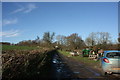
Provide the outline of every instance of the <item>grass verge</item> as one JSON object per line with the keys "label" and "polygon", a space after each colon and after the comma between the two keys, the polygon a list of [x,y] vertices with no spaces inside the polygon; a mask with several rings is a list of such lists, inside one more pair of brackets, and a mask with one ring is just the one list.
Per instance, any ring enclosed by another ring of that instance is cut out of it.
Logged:
{"label": "grass verge", "polygon": [[91,60],[87,57],[82,57],[82,55],[76,56],[72,56],[68,53],[70,52],[64,51],[59,50],[57,51],[65,56],[70,57],[74,59],[88,64],[88,63],[91,64],[99,65],[100,61],[97,61]]}

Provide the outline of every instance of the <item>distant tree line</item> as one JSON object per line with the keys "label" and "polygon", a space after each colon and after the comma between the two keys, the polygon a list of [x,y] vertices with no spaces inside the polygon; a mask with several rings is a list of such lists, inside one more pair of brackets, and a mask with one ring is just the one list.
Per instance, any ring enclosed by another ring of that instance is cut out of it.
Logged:
{"label": "distant tree line", "polygon": [[120,32],[119,35],[118,40],[120,44]]}
{"label": "distant tree line", "polygon": [[111,35],[107,32],[93,32],[89,34],[89,35],[85,40],[86,45],[89,46],[95,46],[106,49],[109,47],[111,47],[112,49],[113,44]]}
{"label": "distant tree line", "polygon": [[39,36],[36,36],[38,37],[34,40],[25,40],[21,41],[15,45],[26,46],[26,45],[29,46],[36,46],[49,47],[54,46],[52,45],[53,43],[53,39],[55,35],[54,31],[53,33],[47,32],[45,32],[42,39],[41,40]]}
{"label": "distant tree line", "polygon": [[79,49],[80,49],[86,46],[84,42],[80,36],[76,33],[74,33],[68,36],[58,35],[56,38],[57,42],[56,40],[58,46],[61,46],[61,48],[70,50]]}
{"label": "distant tree line", "polygon": [[119,32],[118,43],[119,41],[118,46],[119,51],[120,49],[120,34]]}
{"label": "distant tree line", "polygon": [[[57,35],[56,37],[54,32],[50,33],[51,32],[45,32],[43,35],[42,39],[41,40],[39,36],[37,36],[35,40],[27,40],[21,41],[15,45],[26,46],[31,46],[46,47],[53,47],[57,46],[61,49],[69,50],[82,49],[86,47],[94,47],[94,46],[106,49],[109,48],[114,48],[112,49],[117,48],[119,47],[117,43],[115,44],[116,43],[112,43],[112,38],[110,34],[111,33],[105,32],[94,32],[90,33],[88,37],[84,40],[76,33],[71,34],[67,36],[61,35]],[[119,36],[118,40],[120,43],[120,33]],[[113,47],[115,48],[112,47],[115,46]]]}
{"label": "distant tree line", "polygon": [[11,43],[7,42],[0,42],[0,44],[5,45],[11,45]]}

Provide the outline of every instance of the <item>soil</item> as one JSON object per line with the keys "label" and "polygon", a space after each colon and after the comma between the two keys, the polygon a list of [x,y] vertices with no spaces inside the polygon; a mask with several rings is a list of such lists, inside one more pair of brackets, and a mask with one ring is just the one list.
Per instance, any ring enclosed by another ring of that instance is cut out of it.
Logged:
{"label": "soil", "polygon": [[79,80],[83,79],[90,80],[88,79],[93,80],[102,80],[100,79],[105,80],[115,80],[118,79],[116,80],[120,79],[120,75],[115,76],[117,75],[112,75],[102,76],[101,72],[102,70],[100,66],[100,64],[86,63],[85,63],[81,61],[76,60],[70,57],[62,55],[63,54],[59,54],[60,58],[61,58],[63,63],[70,69],[68,70],[71,70],[72,77],[69,78],[74,79],[81,79]]}

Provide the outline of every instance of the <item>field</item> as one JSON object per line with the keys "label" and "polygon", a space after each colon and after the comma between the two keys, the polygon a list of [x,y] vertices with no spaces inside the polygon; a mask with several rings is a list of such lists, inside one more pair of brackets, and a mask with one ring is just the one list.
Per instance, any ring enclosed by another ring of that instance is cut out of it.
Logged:
{"label": "field", "polygon": [[39,49],[36,47],[31,47],[25,46],[21,46],[9,45],[2,45],[2,49],[3,51],[10,50],[28,50]]}

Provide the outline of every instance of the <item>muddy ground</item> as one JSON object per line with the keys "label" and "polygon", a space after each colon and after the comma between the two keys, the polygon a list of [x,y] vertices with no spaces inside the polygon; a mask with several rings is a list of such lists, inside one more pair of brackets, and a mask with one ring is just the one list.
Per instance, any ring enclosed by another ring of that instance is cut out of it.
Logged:
{"label": "muddy ground", "polygon": [[102,76],[101,73],[102,70],[101,67],[100,68],[98,64],[96,65],[90,64],[86,64],[83,62],[78,61],[70,57],[65,56],[59,53],[56,53],[53,58],[52,63],[52,71],[51,69],[52,73],[50,74],[52,74],[51,78],[54,80],[102,80],[100,79],[105,80],[116,80],[120,79],[120,75],[112,75]]}

